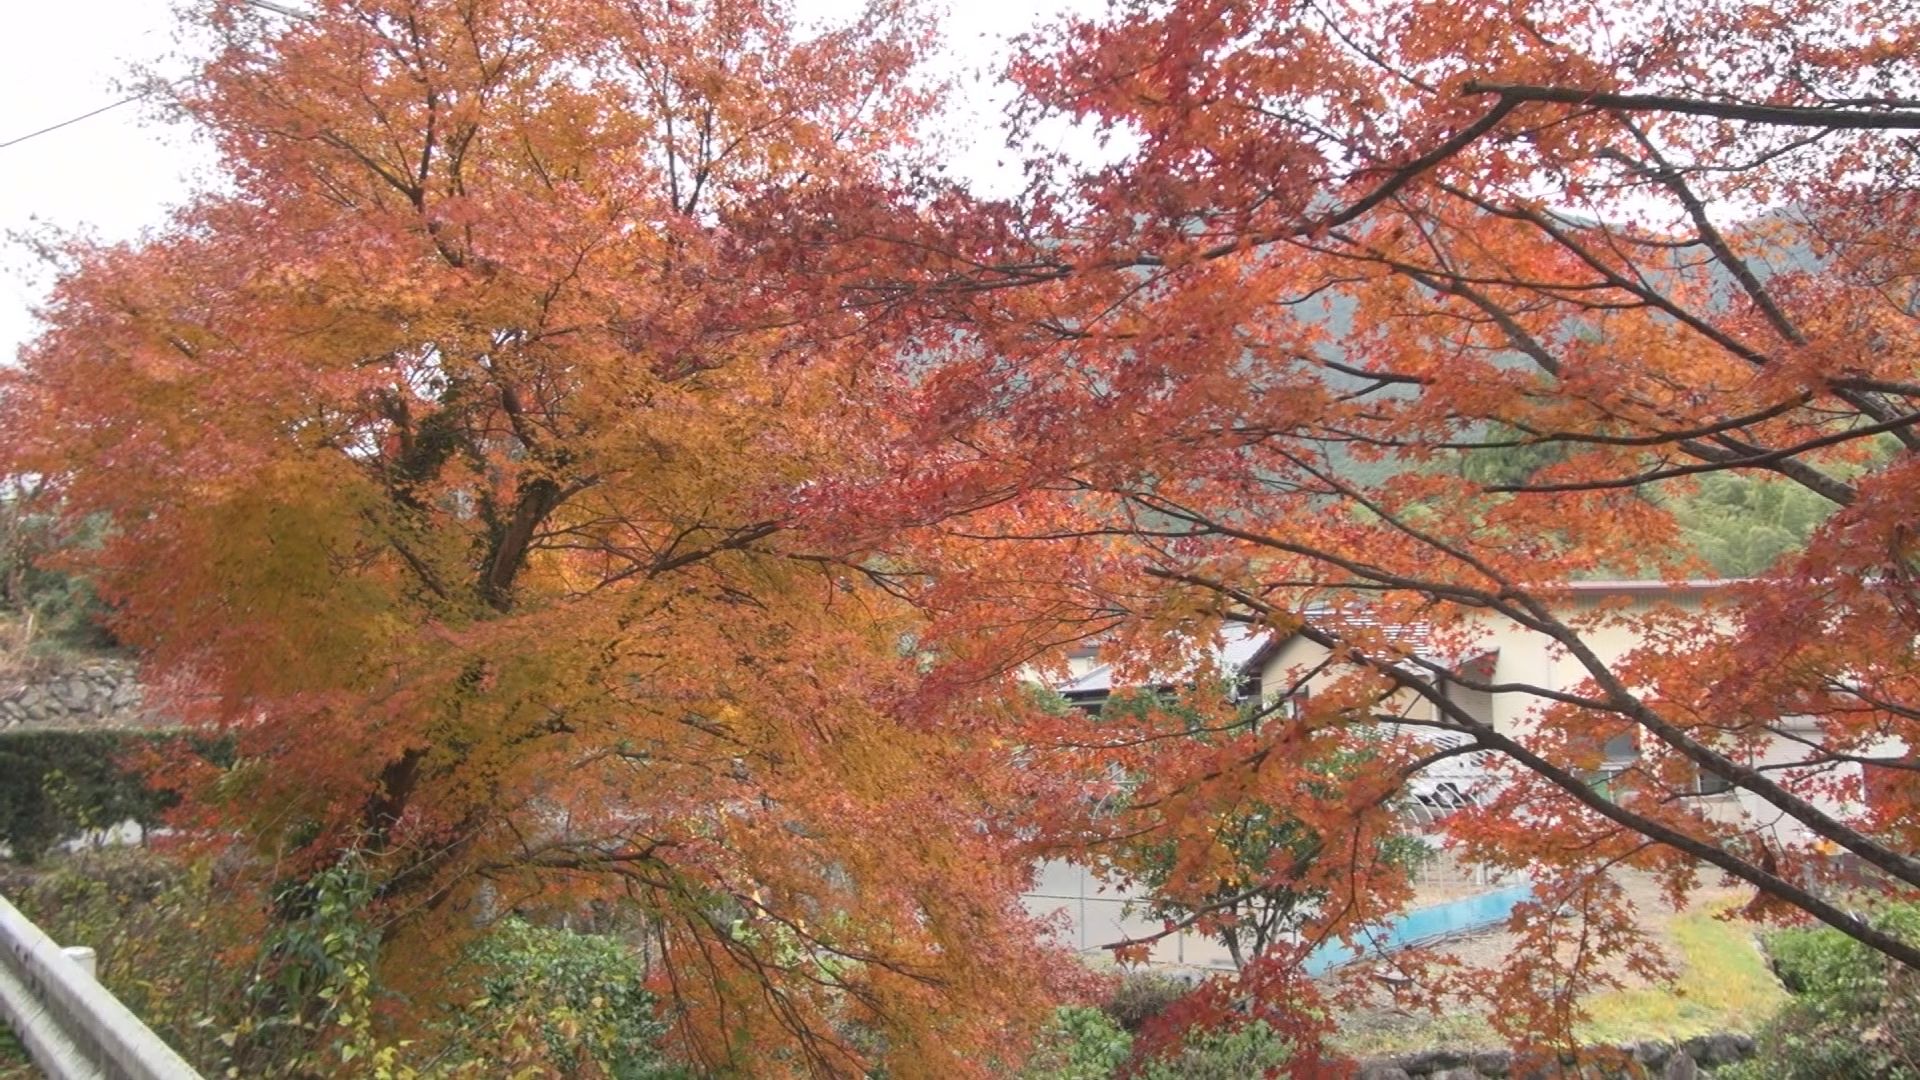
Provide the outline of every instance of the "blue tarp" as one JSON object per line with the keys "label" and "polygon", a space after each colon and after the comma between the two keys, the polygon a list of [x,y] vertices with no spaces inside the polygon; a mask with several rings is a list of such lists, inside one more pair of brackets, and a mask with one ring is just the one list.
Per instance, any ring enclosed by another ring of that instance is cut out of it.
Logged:
{"label": "blue tarp", "polygon": [[[1522,884],[1442,904],[1413,910],[1361,937],[1359,943],[1369,951],[1390,951],[1433,937],[1475,929],[1504,921],[1516,904],[1531,897],[1531,884]],[[1314,977],[1359,958],[1361,952],[1336,940],[1325,943],[1306,958],[1304,968],[1305,974]]]}

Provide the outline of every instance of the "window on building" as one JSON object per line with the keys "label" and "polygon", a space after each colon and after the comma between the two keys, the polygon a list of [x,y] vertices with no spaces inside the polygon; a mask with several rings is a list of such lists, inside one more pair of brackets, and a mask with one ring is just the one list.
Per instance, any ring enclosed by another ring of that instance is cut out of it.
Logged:
{"label": "window on building", "polygon": [[1693,778],[1693,793],[1701,795],[1713,795],[1725,793],[1733,790],[1734,786],[1730,780],[1720,774],[1704,769],[1696,768]]}
{"label": "window on building", "polygon": [[1300,686],[1287,695],[1284,700],[1275,704],[1268,715],[1275,718],[1291,721],[1299,719],[1304,713],[1309,696],[1306,686]]}
{"label": "window on building", "polygon": [[1630,727],[1605,741],[1602,748],[1602,759],[1609,765],[1630,762],[1638,759],[1639,753],[1637,743],[1637,728]]}
{"label": "window on building", "polygon": [[1261,702],[1263,693],[1260,675],[1255,672],[1240,679],[1234,688],[1234,700],[1239,703]]}

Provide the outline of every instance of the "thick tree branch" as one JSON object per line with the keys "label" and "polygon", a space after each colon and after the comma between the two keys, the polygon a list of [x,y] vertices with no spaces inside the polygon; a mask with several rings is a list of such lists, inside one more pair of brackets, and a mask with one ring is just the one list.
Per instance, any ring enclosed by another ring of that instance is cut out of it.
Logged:
{"label": "thick tree branch", "polygon": [[1535,102],[1577,105],[1590,108],[1634,112],[1668,112],[1771,125],[1869,130],[1920,130],[1920,113],[1899,106],[1877,109],[1818,106],[1782,106],[1730,101],[1717,101],[1668,95],[1622,93],[1578,88],[1469,81],[1459,91],[1466,96],[1497,95],[1501,101],[1510,103]]}

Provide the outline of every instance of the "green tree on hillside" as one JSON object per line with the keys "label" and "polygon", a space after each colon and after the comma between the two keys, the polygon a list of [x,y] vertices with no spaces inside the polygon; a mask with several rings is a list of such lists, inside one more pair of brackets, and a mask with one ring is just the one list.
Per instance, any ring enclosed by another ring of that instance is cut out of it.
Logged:
{"label": "green tree on hillside", "polygon": [[[1802,549],[1813,532],[1834,509],[1833,504],[1803,487],[1776,476],[1731,472],[1708,473],[1687,489],[1649,489],[1646,497],[1670,511],[1680,526],[1686,546],[1707,562],[1717,575],[1732,578],[1756,576],[1775,566],[1782,558]],[[1518,443],[1516,431],[1487,436],[1487,443],[1515,443],[1467,450],[1458,456],[1456,468],[1462,477],[1484,485],[1516,485],[1530,482],[1543,470],[1566,459],[1564,443]]]}
{"label": "green tree on hillside", "polygon": [[1805,488],[1780,478],[1716,472],[1703,477],[1694,493],[1674,498],[1668,503],[1691,545],[1719,573],[1728,577],[1750,577],[1766,572],[1786,556],[1802,549],[1815,528],[1819,526],[1835,507]]}

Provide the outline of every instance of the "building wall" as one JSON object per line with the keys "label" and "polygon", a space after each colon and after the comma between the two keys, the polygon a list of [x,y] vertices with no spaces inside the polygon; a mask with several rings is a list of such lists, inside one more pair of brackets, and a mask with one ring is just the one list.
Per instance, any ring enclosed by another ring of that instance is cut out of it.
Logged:
{"label": "building wall", "polygon": [[[1697,611],[1715,586],[1709,582],[1672,587],[1651,583],[1579,584],[1566,595],[1561,617],[1574,623],[1584,642],[1602,662],[1612,666],[1641,645],[1647,620],[1662,611]],[[1475,650],[1498,650],[1490,674],[1493,683],[1533,685],[1556,691],[1576,691],[1589,676],[1585,668],[1555,641],[1495,614],[1476,613]],[[1700,797],[1695,805],[1714,820],[1745,822],[1787,846],[1813,842],[1806,829],[1748,791]],[[1861,766],[1841,763],[1779,771],[1778,778],[1791,783],[1815,807],[1846,818],[1864,810],[1861,800],[1844,796],[1840,790],[1859,785]],[[1503,734],[1524,736],[1548,701],[1522,691],[1489,695],[1470,692],[1455,698]],[[1269,651],[1262,668],[1263,686],[1282,689],[1328,655],[1322,647],[1296,637]],[[1812,751],[1802,743],[1778,736],[1771,738],[1752,763],[1758,765],[1786,765],[1805,760]],[[1388,705],[1415,719],[1432,719],[1432,706],[1409,695]],[[1887,740],[1868,753],[1900,757],[1910,749],[1897,740]],[[1339,677],[1330,670],[1308,683],[1309,696]],[[1802,729],[1807,736],[1818,735],[1810,720]],[[1816,781],[1804,790],[1799,785],[1805,781]]]}
{"label": "building wall", "polygon": [[[1697,609],[1705,588],[1653,589],[1640,582],[1613,585],[1582,586],[1568,596],[1564,618],[1579,619],[1600,613],[1603,604],[1625,602],[1619,610],[1608,612],[1604,623],[1578,627],[1585,644],[1609,666],[1636,648],[1643,636],[1640,627],[1661,606]],[[1554,640],[1493,613],[1472,613],[1469,632],[1474,644],[1465,653],[1497,652],[1490,674],[1493,683],[1529,684],[1560,691],[1575,689],[1587,676],[1587,671]],[[1490,695],[1468,691],[1455,698],[1505,734],[1524,732],[1545,701],[1538,696],[1517,692]],[[1285,688],[1327,656],[1326,649],[1296,636],[1268,652],[1261,669],[1262,685],[1271,691]],[[1406,701],[1389,702],[1389,710],[1403,707],[1412,718],[1431,719],[1430,706],[1414,703],[1411,693]],[[1321,691],[1340,676],[1330,669],[1308,682],[1308,695]]]}
{"label": "building wall", "polygon": [[[1565,593],[1562,617],[1574,622],[1586,646],[1605,664],[1614,665],[1641,645],[1647,620],[1659,613],[1697,611],[1715,586],[1707,583],[1670,587],[1652,583],[1582,583]],[[1048,863],[1040,868],[1036,885],[1025,901],[1030,911],[1059,918],[1063,943],[1092,953],[1115,941],[1148,934],[1158,928],[1126,908],[1140,897],[1101,883],[1082,868],[1068,863]],[[1479,612],[1468,633],[1449,635],[1468,658],[1495,651],[1490,667],[1474,673],[1495,683],[1532,685],[1556,691],[1573,691],[1588,678],[1586,670],[1555,641],[1499,616]],[[1745,790],[1697,798],[1692,804],[1710,819],[1746,827],[1789,848],[1814,842],[1804,828]],[[1263,694],[1272,700],[1327,657],[1326,649],[1297,636],[1264,648],[1256,660]],[[1504,734],[1524,737],[1547,702],[1533,694],[1464,692],[1454,699]],[[1209,939],[1183,933],[1166,938],[1152,949],[1154,962],[1203,967],[1227,965],[1225,950]],[[1413,784],[1411,803],[1431,794],[1442,781],[1469,787],[1486,775],[1470,756],[1445,762]],[[1788,764],[1806,759],[1808,747],[1778,736],[1765,747],[1754,764]],[[1858,786],[1859,765],[1841,764],[1781,773],[1789,781],[1813,777]],[[1860,812],[1861,803],[1829,790],[1802,793],[1816,807],[1844,817]],[[1430,720],[1432,706],[1408,691],[1383,710]],[[1314,676],[1304,684],[1308,698],[1324,693],[1342,673],[1332,668]],[[1097,656],[1075,656],[1070,673],[1078,679],[1098,668]],[[1899,756],[1909,749],[1892,740],[1870,752]],[[1449,812],[1443,804],[1431,804],[1436,818]]]}

